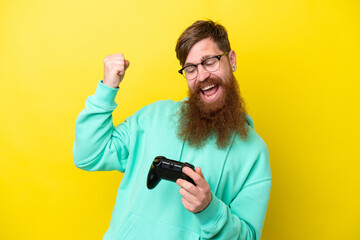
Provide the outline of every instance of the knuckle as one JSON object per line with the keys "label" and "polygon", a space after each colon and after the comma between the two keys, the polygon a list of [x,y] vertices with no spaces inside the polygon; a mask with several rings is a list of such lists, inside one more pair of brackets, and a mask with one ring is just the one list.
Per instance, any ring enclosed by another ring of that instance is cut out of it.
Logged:
{"label": "knuckle", "polygon": [[119,60],[124,59],[124,55],[122,54],[118,54],[114,57],[117,59],[121,59]]}
{"label": "knuckle", "polygon": [[190,191],[194,191],[196,187],[191,183],[187,183],[188,190]]}
{"label": "knuckle", "polygon": [[104,59],[104,63],[105,65],[109,65],[111,63],[109,59]]}
{"label": "knuckle", "polygon": [[184,189],[189,190],[189,187],[191,186],[189,186],[187,181],[182,181],[182,183],[181,183]]}
{"label": "knuckle", "polygon": [[195,176],[193,180],[196,181],[200,181],[201,179],[202,178],[198,175],[196,176]]}
{"label": "knuckle", "polygon": [[114,68],[114,64],[110,63],[107,64],[107,69],[110,70]]}

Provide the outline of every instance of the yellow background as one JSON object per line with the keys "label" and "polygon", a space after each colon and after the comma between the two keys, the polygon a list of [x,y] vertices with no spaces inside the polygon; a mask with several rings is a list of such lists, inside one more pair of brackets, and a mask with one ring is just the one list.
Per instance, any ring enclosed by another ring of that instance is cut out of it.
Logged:
{"label": "yellow background", "polygon": [[180,33],[195,20],[210,18],[227,26],[232,47],[238,55],[238,69],[235,73],[257,131],[267,143],[270,151],[273,183],[262,239],[360,239],[359,122],[359,83],[360,3],[355,0],[322,1],[310,0],[235,1],[214,0],[192,1],[133,1],[57,0],[9,1],[1,0],[0,5],[0,104],[1,109],[0,128],[0,239],[101,239],[109,224],[118,186],[122,176],[119,172],[102,172],[90,173],[78,169],[73,165],[72,152],[75,119],[84,106],[86,97],[94,93],[98,80],[103,79],[103,59],[108,55],[122,52],[131,63],[117,99],[119,105],[114,114],[114,123],[118,124],[126,117],[145,105],[161,99],[181,100],[187,93],[186,81],[176,72],[180,67],[174,51],[176,41]]}

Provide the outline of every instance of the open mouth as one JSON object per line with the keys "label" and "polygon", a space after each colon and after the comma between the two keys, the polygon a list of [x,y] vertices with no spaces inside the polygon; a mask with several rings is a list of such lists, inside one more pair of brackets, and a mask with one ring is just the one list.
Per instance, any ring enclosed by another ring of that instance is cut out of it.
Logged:
{"label": "open mouth", "polygon": [[219,88],[219,84],[212,84],[214,85],[210,85],[203,88],[201,90],[202,95],[207,99],[211,99],[214,98]]}

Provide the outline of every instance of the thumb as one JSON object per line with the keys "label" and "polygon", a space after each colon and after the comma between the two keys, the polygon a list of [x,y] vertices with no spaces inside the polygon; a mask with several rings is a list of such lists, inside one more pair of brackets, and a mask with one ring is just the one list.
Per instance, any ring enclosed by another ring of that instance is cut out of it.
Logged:
{"label": "thumb", "polygon": [[125,60],[125,70],[129,67],[130,63],[129,60]]}

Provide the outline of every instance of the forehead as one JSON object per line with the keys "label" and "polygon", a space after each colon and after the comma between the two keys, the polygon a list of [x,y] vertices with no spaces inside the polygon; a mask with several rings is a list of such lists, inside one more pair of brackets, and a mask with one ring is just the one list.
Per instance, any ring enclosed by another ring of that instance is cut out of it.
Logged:
{"label": "forehead", "polygon": [[195,64],[203,60],[204,58],[220,54],[223,52],[217,47],[217,45],[212,39],[208,38],[200,41],[193,45],[189,52],[184,65],[189,64]]}

